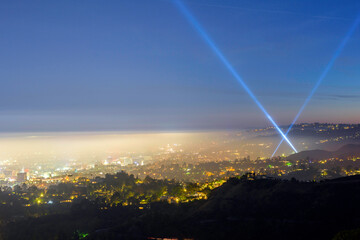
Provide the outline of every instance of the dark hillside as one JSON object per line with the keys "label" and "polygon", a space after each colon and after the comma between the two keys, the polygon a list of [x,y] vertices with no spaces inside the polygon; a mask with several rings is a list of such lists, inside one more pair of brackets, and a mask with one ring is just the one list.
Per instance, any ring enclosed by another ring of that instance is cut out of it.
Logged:
{"label": "dark hillside", "polygon": [[335,157],[340,158],[344,158],[356,156],[360,156],[360,145],[358,144],[347,144],[338,149],[338,150],[334,151],[316,150],[302,151],[298,153],[293,154],[287,157],[288,160],[300,160],[304,159],[315,160],[321,160],[330,158]]}
{"label": "dark hillside", "polygon": [[[163,202],[154,203],[140,210],[138,206],[120,207],[113,207],[106,210],[100,210],[96,204],[86,201],[73,206],[70,214],[54,215],[30,219],[8,224],[2,231],[4,239],[146,239],[150,237],[171,237],[181,239],[187,238],[194,239],[322,239],[331,239],[340,231],[359,228],[360,224],[360,176],[352,176],[318,183],[310,182],[287,181],[268,179],[251,180],[229,179],[225,184],[211,192],[208,200],[198,201],[181,204],[170,204]],[[81,233],[87,233],[86,237],[80,238]],[[352,235],[351,231],[343,234]]]}

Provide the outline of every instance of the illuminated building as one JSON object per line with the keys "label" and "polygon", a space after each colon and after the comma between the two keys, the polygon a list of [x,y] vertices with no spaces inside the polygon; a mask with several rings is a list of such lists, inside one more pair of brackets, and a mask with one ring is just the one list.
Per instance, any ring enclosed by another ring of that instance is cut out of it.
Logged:
{"label": "illuminated building", "polygon": [[27,173],[25,172],[21,172],[17,173],[17,181],[19,182],[23,182],[27,181]]}

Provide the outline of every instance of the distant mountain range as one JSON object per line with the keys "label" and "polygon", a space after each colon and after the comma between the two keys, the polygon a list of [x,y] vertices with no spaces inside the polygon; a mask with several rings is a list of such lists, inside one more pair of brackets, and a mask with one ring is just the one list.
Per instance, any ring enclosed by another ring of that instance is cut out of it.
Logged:
{"label": "distant mountain range", "polygon": [[293,154],[287,157],[287,160],[297,160],[304,159],[308,158],[314,160],[318,160],[332,158],[345,158],[355,156],[360,156],[360,144],[347,144],[335,151],[317,150],[313,150],[298,152],[300,153]]}

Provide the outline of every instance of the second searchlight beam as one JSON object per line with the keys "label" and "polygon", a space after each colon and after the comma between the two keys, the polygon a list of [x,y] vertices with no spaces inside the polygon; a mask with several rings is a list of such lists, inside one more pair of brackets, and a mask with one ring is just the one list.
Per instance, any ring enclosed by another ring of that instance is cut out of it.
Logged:
{"label": "second searchlight beam", "polygon": [[[329,62],[324,70],[313,88],[303,104],[285,134],[287,136],[306,106],[309,102],[321,83],[328,73],[334,64],[336,60],[344,48],[350,38],[353,34],[360,23],[360,15],[359,15],[351,26],[345,37],[340,44],[333,55]],[[282,139],[276,148],[272,155],[272,157],[273,157],[284,140],[284,138],[282,138]]]}
{"label": "second searchlight beam", "polygon": [[181,12],[197,31],[204,40],[229,71],[245,90],[261,110],[276,129],[295,152],[297,153],[297,151],[293,145],[268,113],[259,101],[248,87],[243,80],[235,70],[230,63],[218,48],[199,23],[192,15],[189,11],[180,0],[174,0],[174,2]]}

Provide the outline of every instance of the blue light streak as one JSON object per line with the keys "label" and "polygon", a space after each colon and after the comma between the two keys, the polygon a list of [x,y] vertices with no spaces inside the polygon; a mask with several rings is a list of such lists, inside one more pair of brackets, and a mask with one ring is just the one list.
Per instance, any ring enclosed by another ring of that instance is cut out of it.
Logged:
{"label": "blue light streak", "polygon": [[276,129],[282,136],[296,153],[298,153],[296,149],[272,118],[265,109],[259,101],[248,87],[243,80],[223,54],[215,44],[197,20],[193,16],[185,6],[181,0],[174,0],[174,2],[179,9],[184,15],[189,22],[197,31],[204,40],[220,60],[230,72],[233,76],[236,79],[249,95],[261,110]]}
{"label": "blue light streak", "polygon": [[[345,37],[340,44],[334,53],[332,57],[313,88],[298,112],[285,134],[285,136],[287,136],[306,106],[309,102],[321,83],[328,73],[334,64],[336,60],[343,50],[348,41],[351,37],[360,23],[360,15],[359,15],[351,26]],[[271,157],[273,157],[284,140],[284,136],[276,148]]]}

